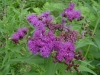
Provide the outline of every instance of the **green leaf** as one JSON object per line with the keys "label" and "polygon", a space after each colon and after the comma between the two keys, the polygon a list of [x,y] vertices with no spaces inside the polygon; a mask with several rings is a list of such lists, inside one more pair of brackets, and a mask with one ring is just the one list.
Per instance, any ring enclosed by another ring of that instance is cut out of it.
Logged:
{"label": "green leaf", "polygon": [[91,62],[87,62],[85,59],[85,61],[81,61],[82,64],[90,66],[92,68],[93,68],[95,67],[90,64],[92,61]]}
{"label": "green leaf", "polygon": [[58,63],[54,63],[52,58],[51,57],[47,59],[45,63],[44,62],[46,72],[45,75],[54,75],[59,67]]}
{"label": "green leaf", "polygon": [[95,52],[91,52],[94,57],[96,58],[100,58],[100,51],[93,51]]}
{"label": "green leaf", "polygon": [[97,75],[95,72],[85,66],[81,65],[79,67],[80,72],[81,71],[85,71],[93,74],[93,75]]}
{"label": "green leaf", "polygon": [[51,8],[50,7],[50,3],[48,2],[46,2],[43,7],[45,9]]}
{"label": "green leaf", "polygon": [[76,49],[83,47],[90,44],[90,45],[94,45],[92,46],[98,47],[89,39],[91,38],[83,38],[81,39],[76,42]]}
{"label": "green leaf", "polygon": [[7,32],[7,30],[0,28],[0,32]]}
{"label": "green leaf", "polygon": [[7,75],[7,73],[9,73],[10,68],[9,70],[10,66],[10,65],[6,65],[3,71],[3,75]]}
{"label": "green leaf", "polygon": [[24,57],[25,58],[18,58],[12,59],[7,63],[9,63],[12,64],[10,63],[21,62],[34,63],[35,63],[39,64],[44,62],[44,59],[40,57],[36,56],[33,56],[32,54],[32,56],[28,58]]}
{"label": "green leaf", "polygon": [[13,9],[14,13],[19,14],[21,13],[13,7],[10,7]]}
{"label": "green leaf", "polygon": [[39,73],[31,72],[27,72],[23,73],[23,75],[41,75]]}
{"label": "green leaf", "polygon": [[15,75],[14,69],[11,69],[11,74],[14,75]]}
{"label": "green leaf", "polygon": [[96,17],[97,15],[97,13],[95,9],[83,0],[81,0],[91,11]]}
{"label": "green leaf", "polygon": [[100,51],[100,30],[99,30],[96,32],[96,36],[94,38],[95,42],[97,45]]}
{"label": "green leaf", "polygon": [[94,65],[98,66],[96,65],[100,64],[100,61],[98,60],[94,60],[90,63],[93,65]]}
{"label": "green leaf", "polygon": [[2,66],[4,66],[4,65],[7,61],[9,57],[9,54],[7,52],[5,56],[3,59]]}
{"label": "green leaf", "polygon": [[39,8],[33,8],[33,9],[37,14],[41,14],[41,9]]}
{"label": "green leaf", "polygon": [[62,11],[66,6],[62,3],[52,3],[46,2],[44,6],[43,7],[44,10],[46,11],[50,10],[51,11],[56,11],[54,10],[58,11]]}
{"label": "green leaf", "polygon": [[74,70],[73,69],[73,73],[69,71],[67,72],[65,71],[67,67],[67,65],[60,63],[59,62],[60,68],[59,66],[58,74],[56,75],[77,75],[78,73]]}

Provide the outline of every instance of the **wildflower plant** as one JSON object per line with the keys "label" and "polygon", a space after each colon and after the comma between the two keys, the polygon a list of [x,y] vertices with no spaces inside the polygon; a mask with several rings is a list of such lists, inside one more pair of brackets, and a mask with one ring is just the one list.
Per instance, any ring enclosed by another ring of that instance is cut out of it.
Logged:
{"label": "wildflower plant", "polygon": [[[100,32],[99,25],[98,27],[100,18],[97,19],[97,15],[99,18],[99,15],[95,13],[94,8],[99,14],[99,10],[95,9],[100,7],[96,2],[97,1],[91,0],[91,1],[94,6],[92,10],[92,5],[90,5],[84,0],[79,0],[77,3],[77,0],[72,0],[73,2],[67,1],[65,0],[60,2],[60,0],[58,0],[58,2],[59,3],[55,3],[53,2],[57,2],[56,0],[51,0],[47,2],[43,1],[42,0],[37,3],[37,1],[28,0],[19,0],[12,2],[11,0],[7,1],[8,2],[7,4],[5,0],[4,1],[0,1],[0,5],[4,5],[2,7],[3,10],[0,14],[5,14],[1,16],[0,23],[0,34],[0,62],[0,75],[52,75],[67,75],[65,74],[72,75],[91,75],[89,74],[98,75],[99,73],[99,63],[100,63],[99,59],[100,55],[99,54],[100,50],[99,45],[99,30]],[[89,8],[90,10],[87,9]]]}
{"label": "wildflower plant", "polygon": [[[32,36],[31,35],[29,39],[28,40],[27,45],[28,49],[32,52],[33,55],[37,55],[38,54],[44,58],[47,58],[52,57],[54,62],[54,63],[58,63],[57,62],[62,64],[66,64],[67,68],[65,69],[66,73],[69,69],[72,73],[73,72],[72,67],[78,72],[80,72],[80,70],[78,70],[79,64],[77,64],[73,61],[82,60],[84,60],[84,56],[83,58],[82,53],[80,50],[78,53],[76,51],[75,42],[79,40],[77,39],[81,39],[78,37],[82,35],[78,32],[79,31],[73,30],[71,25],[67,25],[68,20],[69,21],[72,22],[74,19],[78,21],[77,22],[83,19],[81,13],[81,11],[77,10],[74,9],[75,5],[74,3],[71,3],[68,8],[64,9],[64,10],[62,14],[62,20],[61,18],[62,22],[60,23],[54,23],[54,19],[50,12],[49,11],[45,12],[44,12],[41,14],[40,15],[32,14],[28,16],[27,15],[27,19],[31,25],[35,27],[35,29]],[[19,28],[17,32],[13,34],[11,40],[15,42],[15,43],[19,43],[17,42],[24,37],[28,30],[27,28]],[[56,34],[57,29],[59,31],[59,35]]]}

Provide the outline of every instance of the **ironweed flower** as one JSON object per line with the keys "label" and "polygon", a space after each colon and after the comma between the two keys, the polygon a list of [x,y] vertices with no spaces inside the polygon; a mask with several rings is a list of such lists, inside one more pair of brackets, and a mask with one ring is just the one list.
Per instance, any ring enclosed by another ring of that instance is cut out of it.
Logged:
{"label": "ironweed flower", "polygon": [[[35,30],[34,34],[31,40],[28,41],[28,47],[30,51],[34,54],[35,54],[35,55],[40,53],[41,56],[46,57],[46,58],[50,56],[50,55],[53,50],[53,46],[54,42],[52,41],[55,41],[56,37],[51,31],[41,33],[43,32],[39,30]],[[35,48],[36,48],[36,49],[35,50]]]}
{"label": "ironweed flower", "polygon": [[60,42],[59,44],[54,47],[58,46],[57,47],[57,51],[56,58],[57,61],[61,62],[65,61],[66,63],[70,63],[71,60],[74,59],[74,55],[75,47],[73,43],[71,42]]}
{"label": "ironweed flower", "polygon": [[14,33],[11,38],[11,40],[15,42],[16,43],[18,43],[19,39],[20,38],[18,33]]}
{"label": "ironweed flower", "polygon": [[62,14],[62,17],[66,17],[69,21],[71,21],[75,19],[80,20],[81,16],[81,11],[77,10],[74,9],[75,5],[74,3],[71,3],[68,8],[66,8]]}
{"label": "ironweed flower", "polygon": [[45,25],[46,27],[47,23],[49,23],[54,19],[52,18],[54,17],[50,16],[50,12],[45,12],[43,13],[39,16],[38,16],[35,14],[29,15],[27,18],[28,21],[34,26],[38,29],[41,30],[45,30]]}
{"label": "ironweed flower", "polygon": [[[33,14],[28,16],[27,19],[30,23],[31,25],[35,27],[33,34],[33,36],[28,39],[27,45],[29,50],[35,55],[39,54],[41,56],[45,58],[47,58],[52,55],[53,59],[54,57],[54,62],[56,62],[63,63],[67,65],[67,67],[66,71],[70,70],[72,73],[72,66],[78,73],[79,71],[77,67],[80,66],[73,61],[78,60],[84,60],[84,56],[83,58],[82,53],[80,50],[78,53],[75,52],[76,48],[75,49],[75,44],[78,39],[77,36],[78,38],[79,33],[76,31],[71,29],[72,26],[70,25],[69,27],[67,24],[68,20],[72,22],[75,18],[77,21],[82,19],[81,12],[81,11],[73,9],[75,8],[75,4],[73,3],[71,3],[68,8],[66,8],[62,14],[62,20],[61,18],[62,23],[58,24],[53,22],[54,18],[50,15],[51,13],[49,11],[45,12],[40,15]],[[26,34],[28,30],[27,28],[20,28],[12,35],[11,39],[13,42],[18,43],[20,39],[22,39]]]}
{"label": "ironweed flower", "polygon": [[24,37],[28,30],[27,28],[20,28],[16,31],[18,32],[16,32],[12,35],[11,39],[13,42],[18,43],[18,41]]}
{"label": "ironweed flower", "polygon": [[[45,12],[38,16],[35,14],[29,15],[27,18],[27,20],[37,29],[35,29],[32,37],[28,41],[27,46],[28,44],[28,49],[35,55],[39,54],[40,55],[43,57],[47,58],[51,55],[52,55],[54,59],[54,63],[55,62],[65,63],[68,67],[66,70],[66,71],[68,70],[72,71],[71,67],[72,67],[77,71],[79,72],[78,68],[77,70],[78,65],[74,63],[74,59],[77,60],[82,60],[83,58],[81,53],[76,54],[75,52],[76,48],[75,47],[75,42],[79,39],[77,38],[79,33],[77,31],[73,30],[71,30],[71,27],[73,26],[66,26],[66,23],[68,19],[70,21],[71,21],[75,19],[80,20],[81,16],[81,12],[78,10],[76,10],[74,9],[75,5],[74,3],[71,3],[69,7],[65,9],[63,13],[62,12],[62,16],[67,18],[67,20],[65,19],[66,18],[62,18],[62,22],[61,24],[55,23],[53,22],[53,18],[54,17],[50,16],[50,12]],[[59,34],[57,34],[56,30],[59,31]],[[21,32],[20,35],[22,35]],[[54,53],[56,54],[53,54]]]}

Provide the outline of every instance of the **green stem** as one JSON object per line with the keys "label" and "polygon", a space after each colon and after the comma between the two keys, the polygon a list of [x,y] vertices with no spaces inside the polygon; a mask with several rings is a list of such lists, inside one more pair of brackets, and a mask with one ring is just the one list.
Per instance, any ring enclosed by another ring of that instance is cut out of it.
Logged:
{"label": "green stem", "polygon": [[99,17],[96,23],[96,25],[93,31],[92,36],[92,38],[97,28],[100,18],[100,17]]}
{"label": "green stem", "polygon": [[[96,23],[95,27],[93,31],[92,36],[92,38],[97,28],[100,18],[100,17],[99,17]],[[89,43],[85,56],[85,59],[90,49],[91,45]]]}
{"label": "green stem", "polygon": [[90,44],[89,43],[85,56],[85,59],[90,49]]}

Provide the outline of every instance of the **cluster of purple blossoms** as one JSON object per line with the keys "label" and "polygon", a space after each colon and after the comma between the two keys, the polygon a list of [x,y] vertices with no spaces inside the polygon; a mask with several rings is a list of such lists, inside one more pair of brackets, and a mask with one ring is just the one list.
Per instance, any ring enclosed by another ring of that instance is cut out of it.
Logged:
{"label": "cluster of purple blossoms", "polygon": [[56,37],[51,31],[48,31],[48,33],[40,31],[41,30],[35,30],[33,37],[28,41],[28,47],[30,51],[31,49],[31,51],[34,55],[39,54],[44,57],[46,57],[46,58],[50,56],[50,55],[53,50],[53,46],[54,42],[52,41],[55,41]]}
{"label": "cluster of purple blossoms", "polygon": [[72,42],[63,42],[59,44],[59,46],[56,56],[56,61],[63,62],[64,59],[65,63],[70,63],[74,57],[75,46],[74,45]]}
{"label": "cluster of purple blossoms", "polygon": [[77,31],[73,30],[68,30],[68,32],[66,32],[64,36],[65,36],[66,39],[64,40],[74,43],[76,42],[78,38],[78,34],[79,34]]}
{"label": "cluster of purple blossoms", "polygon": [[75,5],[74,3],[71,3],[69,7],[65,9],[63,13],[62,14],[63,17],[67,17],[68,20],[71,21],[75,19],[80,20],[82,16],[81,15],[81,11],[77,10],[74,9]]}
{"label": "cluster of purple blossoms", "polygon": [[[75,45],[74,45],[77,40],[77,37],[79,33],[77,31],[73,30],[71,30],[71,26],[66,26],[66,20],[62,19],[62,23],[61,24],[53,23],[53,18],[54,17],[50,16],[50,12],[45,12],[43,13],[39,16],[38,16],[35,14],[29,15],[27,18],[27,19],[36,29],[34,31],[33,35],[28,41],[28,47],[31,52],[35,55],[39,54],[44,57],[48,58],[51,54],[52,55],[53,51],[55,51],[56,55],[55,53],[53,57],[56,59],[53,61],[58,62],[63,62],[67,64],[67,65],[71,63],[74,60],[72,59],[77,59],[77,61],[79,57],[75,57],[78,55],[75,55]],[[69,7],[70,8],[65,9],[63,13],[63,17],[69,18],[67,19],[71,21],[76,18],[78,20],[79,20],[81,16],[81,12],[79,11],[74,10],[75,4],[71,3]],[[60,32],[60,33],[57,37],[56,34],[56,30],[59,30]],[[84,57],[79,58],[81,59]],[[77,69],[76,66],[75,68]]]}
{"label": "cluster of purple blossoms", "polygon": [[53,21],[53,17],[50,16],[50,12],[44,12],[44,13],[39,16],[38,16],[35,14],[29,15],[27,18],[28,21],[34,26],[38,29],[41,30],[45,30],[45,26],[48,25],[46,24],[51,22],[52,19]]}
{"label": "cluster of purple blossoms", "polygon": [[[71,21],[74,19],[80,20],[81,18],[81,12],[77,10],[74,10],[75,4],[73,3],[71,3],[69,7],[70,8],[65,9],[63,13],[61,13],[63,14],[61,15],[66,18],[63,18],[62,17],[62,22],[61,24],[55,23],[53,22],[53,18],[54,17],[50,16],[50,12],[45,12],[38,16],[39,15],[33,14],[28,16],[27,19],[35,28],[32,38],[31,36],[29,40],[28,38],[28,49],[35,55],[39,54],[43,57],[47,58],[51,55],[54,59],[54,62],[66,63],[65,64],[69,67],[65,70],[71,70],[72,65],[76,71],[80,71],[76,68],[79,66],[74,63],[73,64],[74,60],[74,59],[79,60],[83,60],[83,56],[82,56],[81,52],[78,52],[76,55],[75,48],[75,44],[74,46],[75,42],[79,39],[77,38],[79,34],[77,31],[71,29],[71,26],[67,26],[66,23],[67,20],[64,19],[67,18],[70,22]],[[28,30],[27,28],[19,28],[17,32],[12,35],[11,40],[12,40],[16,43],[18,43],[18,41],[24,37]],[[56,31],[59,31],[59,35],[56,34]],[[56,54],[53,54],[54,53]]]}
{"label": "cluster of purple blossoms", "polygon": [[[56,56],[58,61],[62,61],[65,57],[66,62],[67,62],[71,61],[74,57],[74,49],[75,51],[74,43],[72,42],[73,40],[75,43],[76,39],[76,35],[72,33],[76,33],[73,31],[72,32],[69,28],[70,31],[65,33],[69,33],[69,37],[67,34],[67,36],[58,36],[58,37],[54,34],[57,29],[61,31],[61,32],[64,31],[62,26],[61,28],[61,26],[65,23],[61,24],[54,24],[52,20],[53,20],[50,15],[50,12],[45,12],[43,13],[41,14],[43,15],[38,16],[34,14],[28,16],[27,18],[30,23],[37,28],[36,29],[34,32],[33,36],[28,42],[28,47],[30,51],[31,49],[31,51],[34,55],[39,54],[44,57],[49,57],[51,55],[52,51],[56,50],[57,52],[57,56]],[[68,39],[71,38],[72,41],[71,41]],[[46,21],[42,20],[45,19],[46,19]],[[40,23],[40,25],[37,24]],[[45,30],[48,29],[48,31]],[[71,35],[73,37],[70,37]],[[66,38],[67,37],[68,37],[67,40]],[[67,52],[66,53],[66,54],[63,53]],[[62,37],[66,37],[65,38],[64,38]]]}
{"label": "cluster of purple blossoms", "polygon": [[16,31],[18,32],[16,32],[12,35],[11,39],[14,43],[18,43],[18,41],[24,37],[27,33],[28,29],[26,28],[20,28]]}

